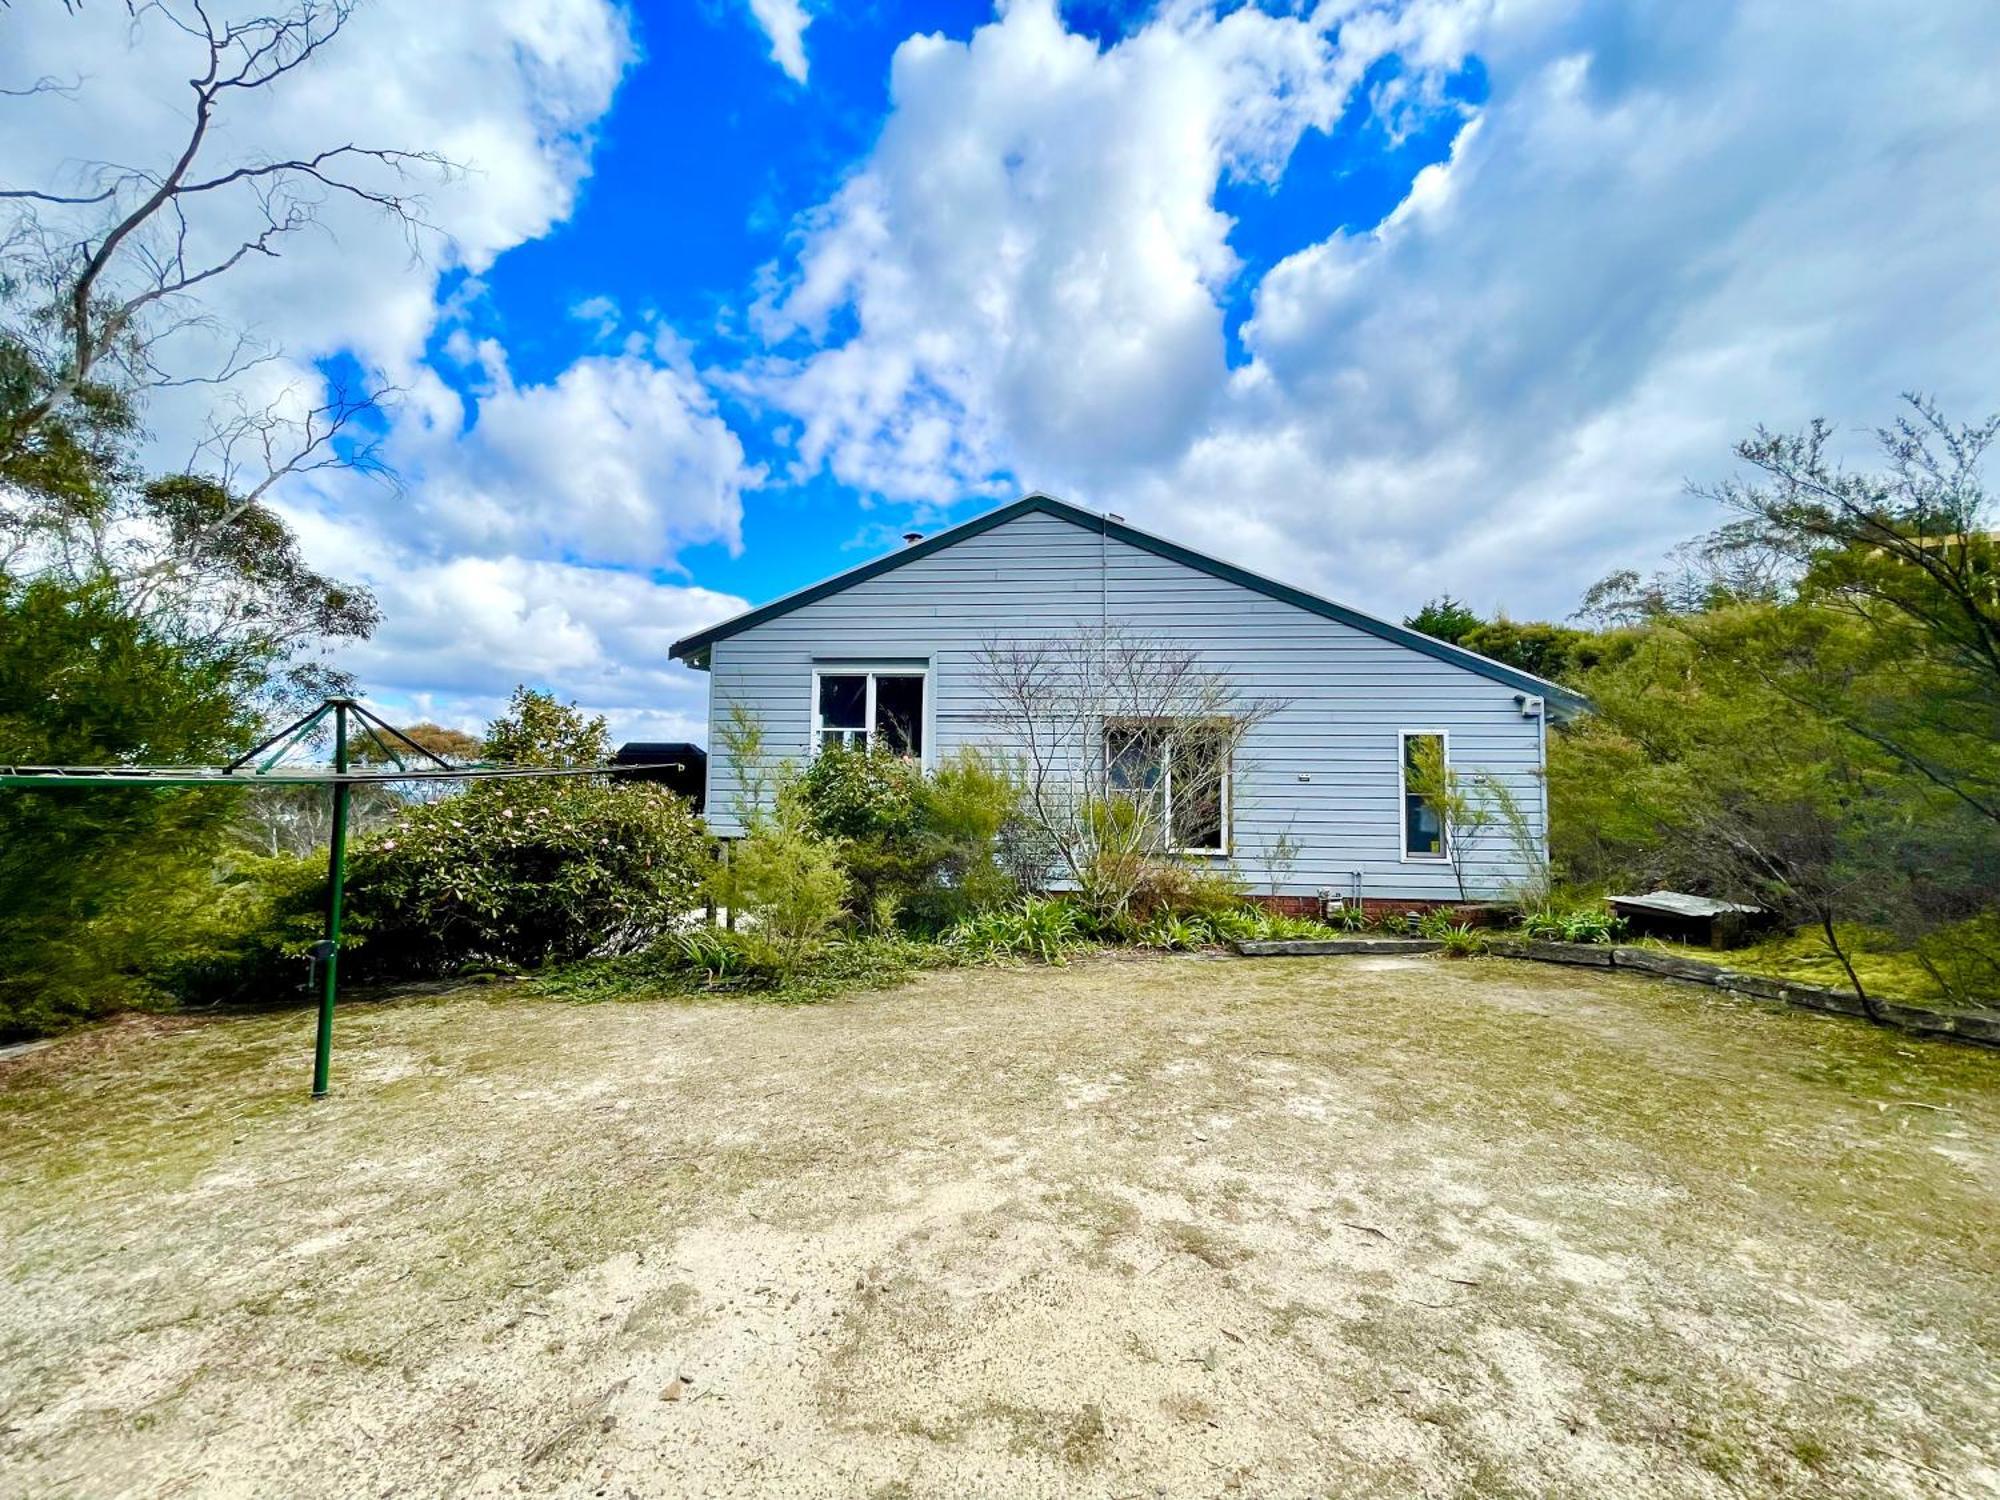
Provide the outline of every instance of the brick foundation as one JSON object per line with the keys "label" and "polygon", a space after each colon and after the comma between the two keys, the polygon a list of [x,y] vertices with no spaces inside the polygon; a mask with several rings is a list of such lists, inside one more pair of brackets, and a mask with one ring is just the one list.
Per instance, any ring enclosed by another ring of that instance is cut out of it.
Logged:
{"label": "brick foundation", "polygon": [[[1365,914],[1372,919],[1401,916],[1412,911],[1420,913],[1441,909],[1451,912],[1455,922],[1479,926],[1507,926],[1504,915],[1491,904],[1417,899],[1392,899],[1364,897],[1361,904]],[[1246,899],[1272,912],[1288,916],[1318,919],[1322,914],[1318,896],[1251,894]]]}

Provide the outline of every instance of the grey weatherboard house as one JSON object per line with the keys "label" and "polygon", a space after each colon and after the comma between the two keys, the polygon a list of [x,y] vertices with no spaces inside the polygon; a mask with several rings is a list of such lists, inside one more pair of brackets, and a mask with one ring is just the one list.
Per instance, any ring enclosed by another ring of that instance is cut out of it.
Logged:
{"label": "grey weatherboard house", "polygon": [[[1412,737],[1439,736],[1454,770],[1500,779],[1528,814],[1536,839],[1546,840],[1546,722],[1581,707],[1581,700],[1556,684],[1206,556],[1083,508],[1037,493],[674,643],[671,656],[710,673],[707,817],[717,835],[738,836],[736,772],[715,730],[739,704],[762,722],[770,755],[801,760],[828,742],[889,744],[933,763],[964,745],[994,745],[1001,734],[981,697],[981,651],[989,644],[1115,630],[1192,649],[1246,693],[1284,705],[1249,730],[1231,770],[1226,825],[1186,858],[1232,869],[1259,895],[1422,902],[1458,900],[1458,885],[1431,810],[1404,794],[1403,769]],[[1469,895],[1497,896],[1529,872],[1509,837],[1497,829],[1460,851]],[[1289,865],[1270,856],[1281,839],[1297,850]]]}

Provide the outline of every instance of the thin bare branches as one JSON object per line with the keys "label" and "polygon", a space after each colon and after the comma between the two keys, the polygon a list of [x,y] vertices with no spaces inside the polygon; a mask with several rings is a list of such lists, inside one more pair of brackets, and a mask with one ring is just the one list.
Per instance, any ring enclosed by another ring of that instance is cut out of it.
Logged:
{"label": "thin bare branches", "polygon": [[1183,853],[1227,854],[1230,793],[1246,737],[1284,703],[1245,695],[1234,679],[1187,646],[1111,626],[1025,640],[990,640],[976,658],[985,718],[997,730],[997,748],[1018,762],[1030,820],[1054,852],[1056,875],[1108,914],[1122,913],[1152,866]]}
{"label": "thin bare branches", "polygon": [[[85,186],[69,193],[50,186],[0,187],[0,197],[19,205],[17,221],[5,234],[16,280],[40,287],[50,301],[38,322],[60,338],[48,386],[12,426],[15,440],[58,412],[92,384],[109,380],[138,391],[200,381],[224,382],[256,362],[240,343],[218,369],[198,374],[172,371],[160,348],[175,335],[209,322],[192,297],[250,260],[277,257],[286,239],[317,223],[328,202],[346,199],[399,223],[414,256],[433,225],[419,188],[449,180],[459,169],[439,153],[347,142],[311,153],[208,164],[216,119],[234,93],[270,89],[317,57],[343,30],[353,11],[352,0],[301,0],[292,10],[219,24],[199,0],[157,0],[132,8],[134,28],[155,20],[200,45],[186,133],[165,165],[153,169],[98,162],[84,171]],[[108,218],[76,225],[75,210],[105,209]],[[247,229],[217,234],[223,224],[248,219]]]}

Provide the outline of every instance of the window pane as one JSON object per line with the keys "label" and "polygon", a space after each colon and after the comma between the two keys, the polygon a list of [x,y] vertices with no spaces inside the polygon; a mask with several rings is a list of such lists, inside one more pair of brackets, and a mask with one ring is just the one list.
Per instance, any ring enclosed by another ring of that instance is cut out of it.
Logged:
{"label": "window pane", "polygon": [[901,756],[920,757],[922,753],[924,676],[882,676],[876,678],[876,707],[875,746]]}
{"label": "window pane", "polygon": [[1180,849],[1221,850],[1224,846],[1224,793],[1227,768],[1226,741],[1213,734],[1189,733],[1175,738],[1169,766],[1173,846]]}
{"label": "window pane", "polygon": [[1425,782],[1442,771],[1444,764],[1444,746],[1442,737],[1434,735],[1411,735],[1404,738],[1404,775],[1405,779],[1404,846],[1406,855],[1443,856],[1445,831],[1443,819],[1432,798],[1425,794]]}
{"label": "window pane", "polygon": [[1160,786],[1163,775],[1160,738],[1156,730],[1145,726],[1114,726],[1107,728],[1105,736],[1109,786],[1119,791],[1154,790]]}
{"label": "window pane", "polygon": [[822,727],[860,730],[866,728],[866,676],[862,674],[822,675],[819,680],[819,714]]}

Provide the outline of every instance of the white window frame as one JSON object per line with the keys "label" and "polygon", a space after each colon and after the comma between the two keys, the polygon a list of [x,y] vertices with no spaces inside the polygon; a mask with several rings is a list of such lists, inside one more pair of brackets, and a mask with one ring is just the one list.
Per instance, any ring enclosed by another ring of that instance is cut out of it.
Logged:
{"label": "white window frame", "polygon": [[1440,814],[1441,830],[1440,847],[1437,853],[1412,852],[1409,846],[1407,772],[1407,744],[1410,738],[1438,738],[1442,744],[1445,767],[1451,767],[1450,731],[1442,728],[1415,728],[1399,730],[1396,753],[1398,793],[1396,803],[1397,840],[1403,863],[1450,865],[1453,857],[1452,844],[1454,832],[1448,816]]}
{"label": "white window frame", "polygon": [[[915,762],[929,770],[933,752],[931,672],[928,665],[875,662],[816,662],[812,670],[809,707],[812,729],[808,758],[815,758],[822,752],[824,732],[843,733],[843,746],[853,748],[857,737],[864,748],[870,747],[876,731],[877,677],[915,677],[923,680],[920,722],[922,745]],[[823,725],[821,717],[821,680],[823,676],[865,677],[864,727],[857,729]]]}
{"label": "white window frame", "polygon": [[[1233,841],[1233,745],[1225,748],[1225,769],[1222,777],[1221,820],[1221,840],[1218,846],[1168,846],[1163,852],[1174,856],[1208,858],[1227,858],[1231,856]],[[1170,838],[1174,827],[1172,797],[1172,766],[1174,738],[1170,732],[1164,739],[1161,782],[1163,815],[1167,833]],[[1170,719],[1123,719],[1112,717],[1104,722],[1102,735],[1106,742],[1104,749],[1106,776],[1108,783],[1110,762],[1108,737],[1115,728],[1160,726],[1170,729],[1185,721]]]}

